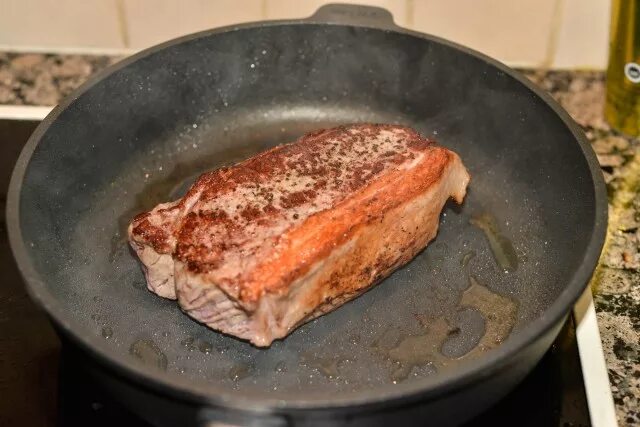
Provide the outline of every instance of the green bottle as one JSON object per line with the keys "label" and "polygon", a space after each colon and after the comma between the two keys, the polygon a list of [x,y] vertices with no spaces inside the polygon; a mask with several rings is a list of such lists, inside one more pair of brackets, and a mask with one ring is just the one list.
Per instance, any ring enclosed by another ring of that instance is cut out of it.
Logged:
{"label": "green bottle", "polygon": [[606,93],[605,118],[611,126],[625,134],[635,136],[640,135],[640,0],[612,0],[612,8],[610,34],[609,58],[606,79]]}

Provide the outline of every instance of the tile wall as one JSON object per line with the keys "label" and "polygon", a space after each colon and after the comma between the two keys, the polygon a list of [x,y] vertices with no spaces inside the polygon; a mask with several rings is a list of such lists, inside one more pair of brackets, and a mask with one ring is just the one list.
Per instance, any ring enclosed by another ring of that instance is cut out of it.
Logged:
{"label": "tile wall", "polygon": [[[129,53],[180,35],[219,26],[257,20],[308,17],[321,5],[331,1],[315,0],[0,0],[0,50],[25,50]],[[397,24],[443,37],[469,46],[515,66],[570,68],[605,68],[606,60],[610,0],[339,0],[344,3],[368,4],[383,7],[391,11]]]}

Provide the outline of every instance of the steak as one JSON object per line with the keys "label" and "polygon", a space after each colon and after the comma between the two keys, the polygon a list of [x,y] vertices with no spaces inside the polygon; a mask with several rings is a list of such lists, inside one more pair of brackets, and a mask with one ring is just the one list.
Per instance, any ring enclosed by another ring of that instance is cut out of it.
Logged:
{"label": "steak", "polygon": [[457,155],[406,127],[390,125],[357,124],[309,133],[293,143],[278,146],[233,166],[208,172],[199,177],[183,198],[174,202],[164,203],[134,218],[128,230],[130,243],[142,262],[149,289],[160,296],[176,299],[184,312],[213,329],[247,340],[258,346],[269,346],[273,340],[285,337],[301,324],[330,311],[359,295],[409,261],[436,236],[441,209],[450,196],[461,204],[470,178]]}

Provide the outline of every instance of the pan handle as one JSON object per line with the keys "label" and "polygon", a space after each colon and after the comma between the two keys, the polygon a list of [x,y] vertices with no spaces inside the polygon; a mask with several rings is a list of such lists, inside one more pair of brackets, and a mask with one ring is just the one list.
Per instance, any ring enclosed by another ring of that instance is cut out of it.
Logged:
{"label": "pan handle", "polygon": [[322,6],[310,17],[305,20],[309,22],[343,24],[368,26],[383,29],[395,29],[400,28],[393,22],[393,16],[388,10],[378,7],[348,4],[337,4],[327,4]]}

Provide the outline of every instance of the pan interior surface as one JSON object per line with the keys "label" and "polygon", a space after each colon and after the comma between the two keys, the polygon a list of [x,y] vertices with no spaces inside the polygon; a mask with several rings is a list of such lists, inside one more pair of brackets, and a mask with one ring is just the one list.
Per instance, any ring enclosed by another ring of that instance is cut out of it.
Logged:
{"label": "pan interior surface", "polygon": [[[480,59],[435,41],[406,34],[363,28],[306,24],[268,26],[202,35],[148,54],[106,76],[73,100],[45,130],[27,166],[20,201],[20,228],[30,258],[46,289],[74,322],[74,333],[104,340],[102,348],[118,361],[147,365],[166,378],[206,390],[287,400],[339,401],[365,390],[386,390],[437,376],[440,372],[475,362],[495,347],[526,329],[529,322],[540,317],[568,284],[585,256],[595,215],[594,187],[586,159],[573,135],[548,104],[514,78]],[[184,315],[175,302],[162,299],[146,291],[141,268],[126,243],[125,228],[135,214],[181,195],[201,172],[239,161],[278,143],[289,142],[307,131],[349,122],[381,122],[408,125],[458,153],[473,177],[464,206],[446,205],[437,238],[411,262],[369,292],[337,310],[302,327],[266,351],[208,329]],[[478,219],[490,222],[499,244],[511,244],[516,265],[500,266]]]}

